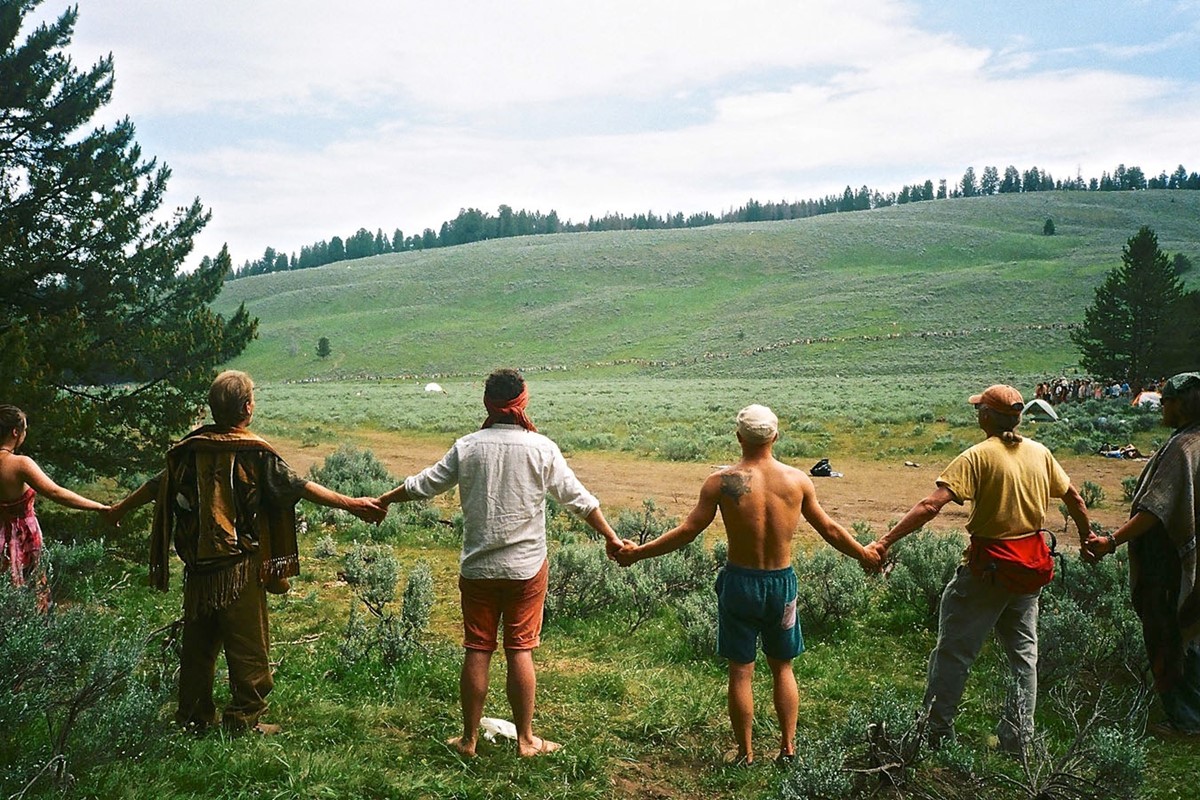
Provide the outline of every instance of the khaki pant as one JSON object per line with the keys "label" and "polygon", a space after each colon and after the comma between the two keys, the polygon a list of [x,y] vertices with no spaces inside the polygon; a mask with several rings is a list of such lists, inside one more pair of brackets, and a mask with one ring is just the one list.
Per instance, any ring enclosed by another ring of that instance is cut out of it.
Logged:
{"label": "khaki pant", "polygon": [[231,699],[220,720],[234,731],[253,727],[267,708],[266,697],[274,687],[268,658],[269,642],[268,614],[265,594],[255,570],[253,574],[237,599],[224,609],[184,621],[179,687],[179,705],[176,717],[177,724],[202,728],[217,723],[217,716],[213,698],[213,689],[217,657],[223,648],[227,662]]}
{"label": "khaki pant", "polygon": [[1007,656],[1014,679],[1007,696],[1003,713],[996,730],[1001,748],[1016,752],[1022,740],[1028,742],[1033,732],[1033,718],[1036,705],[1038,644],[1037,627],[1040,593],[1016,594],[994,584],[990,579],[975,577],[967,566],[960,564],[954,577],[944,589],[940,605],[938,640],[930,656],[925,704],[930,709],[928,727],[930,741],[938,741],[953,736],[953,726],[969,670],[990,633],[994,630]]}

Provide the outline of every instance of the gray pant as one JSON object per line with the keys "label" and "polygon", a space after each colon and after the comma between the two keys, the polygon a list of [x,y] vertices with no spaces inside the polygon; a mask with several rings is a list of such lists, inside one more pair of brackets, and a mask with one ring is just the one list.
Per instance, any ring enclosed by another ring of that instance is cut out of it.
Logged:
{"label": "gray pant", "polygon": [[988,579],[975,577],[967,566],[961,565],[942,593],[937,644],[930,655],[925,705],[930,708],[928,733],[932,742],[953,736],[953,725],[969,670],[991,631],[995,631],[1006,653],[1015,681],[1008,693],[1003,714],[996,730],[1002,749],[1018,749],[1022,740],[1028,742],[1033,732],[1033,717],[1036,703],[1038,646],[1037,625],[1040,593],[1016,594],[996,585]]}

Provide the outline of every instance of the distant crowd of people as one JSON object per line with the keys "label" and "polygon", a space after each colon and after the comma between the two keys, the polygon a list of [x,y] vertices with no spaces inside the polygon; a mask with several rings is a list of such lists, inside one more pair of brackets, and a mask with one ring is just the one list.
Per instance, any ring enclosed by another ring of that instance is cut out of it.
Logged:
{"label": "distant crowd of people", "polygon": [[1114,382],[1110,383],[1092,378],[1071,378],[1061,377],[1038,383],[1035,389],[1035,397],[1053,405],[1074,402],[1081,402],[1088,399],[1119,398],[1130,396],[1131,388],[1127,382],[1118,383]]}

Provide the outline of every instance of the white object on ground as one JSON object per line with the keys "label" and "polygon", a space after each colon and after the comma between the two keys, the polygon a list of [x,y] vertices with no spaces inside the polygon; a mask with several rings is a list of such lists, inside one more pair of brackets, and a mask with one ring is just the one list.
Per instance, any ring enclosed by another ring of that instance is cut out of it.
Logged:
{"label": "white object on ground", "polygon": [[441,393],[446,394],[445,390],[436,382],[432,382],[425,385],[424,390],[425,392],[436,393]]}
{"label": "white object on ground", "polygon": [[484,738],[491,742],[495,742],[497,735],[513,740],[517,740],[517,732],[515,726],[512,722],[497,718],[481,717],[480,724],[484,732]]}

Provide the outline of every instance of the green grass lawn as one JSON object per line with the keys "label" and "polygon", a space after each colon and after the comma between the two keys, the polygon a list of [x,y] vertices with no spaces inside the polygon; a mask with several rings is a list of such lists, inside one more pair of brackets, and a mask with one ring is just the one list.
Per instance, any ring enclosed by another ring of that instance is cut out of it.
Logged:
{"label": "green grass lawn", "polygon": [[[661,377],[783,377],[840,374],[906,375],[918,364],[928,373],[1062,371],[1076,362],[1064,330],[1038,330],[1077,323],[1105,273],[1120,263],[1121,248],[1143,223],[1156,229],[1163,251],[1200,257],[1200,199],[1195,192],[1156,191],[1116,193],[1049,192],[929,202],[791,221],[716,226],[686,230],[583,233],[504,239],[445,249],[389,255],[228,282],[216,307],[228,313],[242,302],[260,321],[260,338],[234,363],[264,381],[393,376],[468,378],[505,364],[556,375],[600,372]],[[322,360],[314,352],[319,337],[329,337],[333,354]],[[1041,235],[1045,218],[1054,218],[1057,235]]]}

